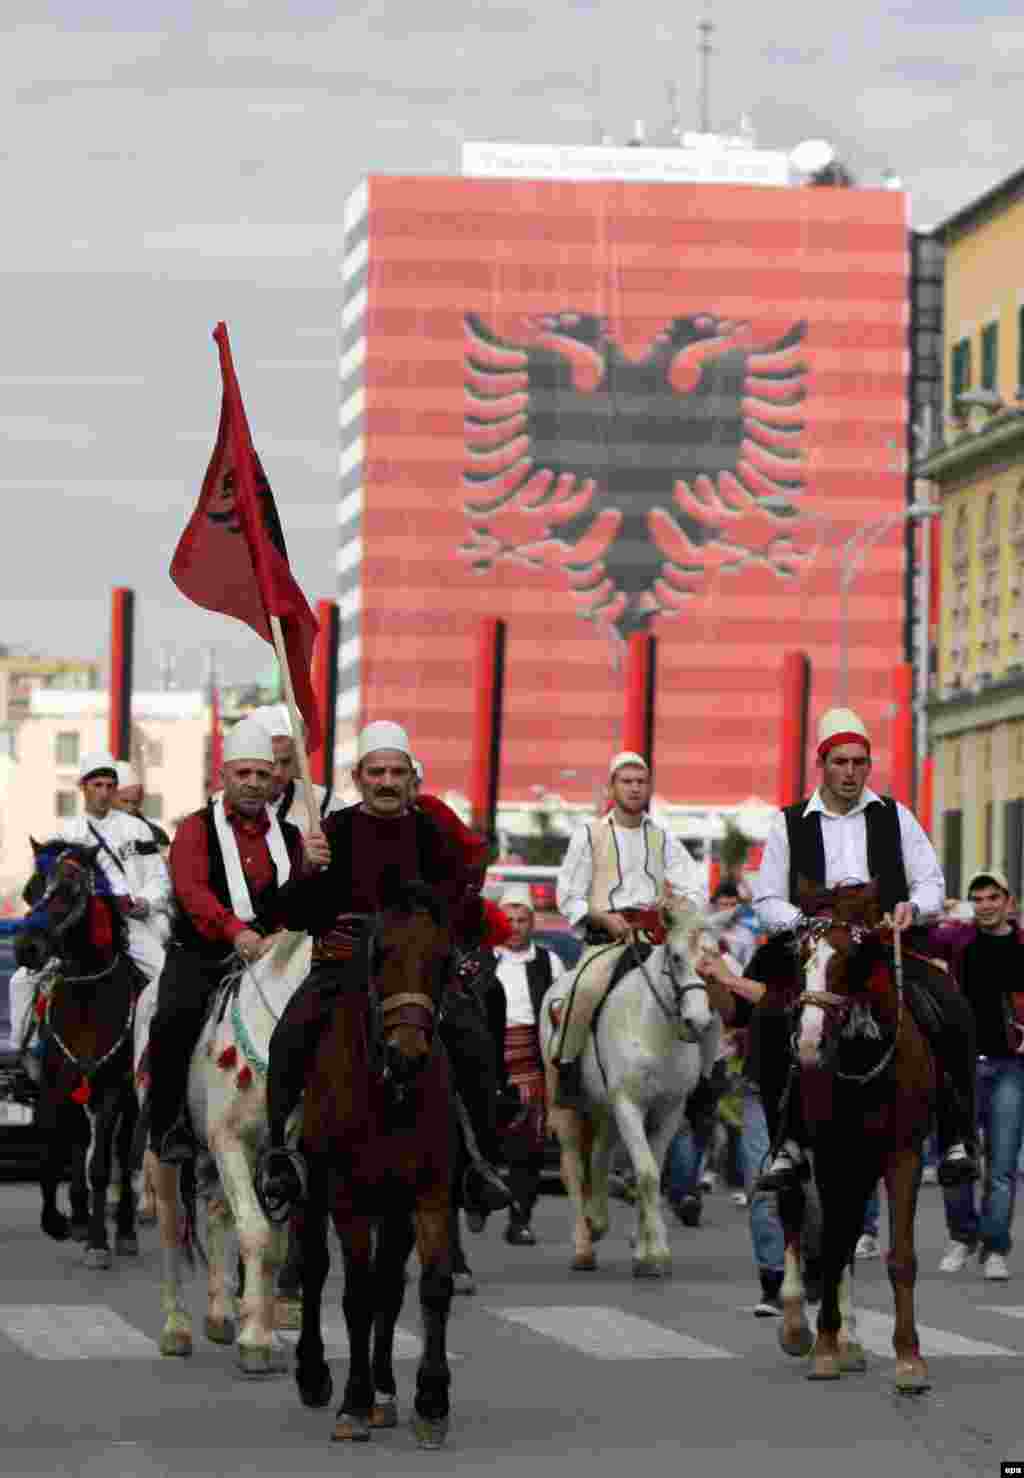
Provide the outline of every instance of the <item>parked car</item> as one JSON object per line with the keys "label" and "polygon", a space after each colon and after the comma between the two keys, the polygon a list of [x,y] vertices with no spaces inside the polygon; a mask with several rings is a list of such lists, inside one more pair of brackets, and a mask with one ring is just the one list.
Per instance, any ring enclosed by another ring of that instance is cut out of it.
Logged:
{"label": "parked car", "polygon": [[37,1098],[36,1089],[15,1052],[8,1046],[11,1022],[9,984],[16,967],[12,937],[0,935],[0,1176],[33,1179],[37,1178],[42,1145],[34,1124],[34,1109]]}
{"label": "parked car", "polygon": [[546,926],[547,920],[540,927],[534,929],[533,942],[546,948],[558,957],[567,970],[575,969],[583,950],[582,940],[566,928],[551,928]]}

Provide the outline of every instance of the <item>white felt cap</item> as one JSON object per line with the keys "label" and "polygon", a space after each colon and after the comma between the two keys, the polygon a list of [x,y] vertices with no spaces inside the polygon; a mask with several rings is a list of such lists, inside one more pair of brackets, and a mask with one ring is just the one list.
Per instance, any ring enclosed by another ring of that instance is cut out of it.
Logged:
{"label": "white felt cap", "polygon": [[123,761],[118,761],[116,765],[117,781],[119,789],[134,787],[141,783],[138,775],[130,763]]}
{"label": "white felt cap", "polygon": [[247,716],[260,723],[272,738],[294,738],[294,733],[290,714],[286,704],[279,703],[261,707],[254,710]]}
{"label": "white felt cap", "polygon": [[101,772],[109,772],[116,777],[117,773],[117,763],[109,752],[103,751],[87,754],[82,758],[79,767],[79,780],[84,781],[92,776]]}
{"label": "white felt cap", "polygon": [[369,723],[359,734],[357,744],[357,761],[361,761],[371,753],[382,750],[398,751],[406,755],[412,764],[412,756],[410,742],[405,729],[396,722],[382,720]]}
{"label": "white felt cap", "polygon": [[627,765],[633,765],[641,767],[645,772],[649,772],[649,767],[645,759],[640,754],[630,751],[622,751],[615,755],[610,763],[608,775],[610,781],[619,769]]}
{"label": "white felt cap", "polygon": [[822,746],[835,747],[838,742],[854,742],[860,738],[870,750],[870,740],[865,726],[859,715],[851,709],[842,707],[828,709],[820,718],[818,730],[818,748],[820,753]]}
{"label": "white felt cap", "polygon": [[274,759],[271,736],[263,725],[248,715],[239,721],[225,736],[223,744],[223,758],[226,763],[242,760],[257,760],[272,764]]}
{"label": "white felt cap", "polygon": [[532,898],[529,885],[525,883],[510,883],[504,889],[498,901],[499,907],[504,908],[510,905],[522,906],[535,912],[535,908]]}

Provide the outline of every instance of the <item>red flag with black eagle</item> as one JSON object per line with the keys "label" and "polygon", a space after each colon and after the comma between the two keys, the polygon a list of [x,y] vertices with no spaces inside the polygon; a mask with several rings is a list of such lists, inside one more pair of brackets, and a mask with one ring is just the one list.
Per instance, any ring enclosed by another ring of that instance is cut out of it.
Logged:
{"label": "red flag with black eagle", "polygon": [[170,568],[171,579],[186,597],[201,607],[244,621],[262,638],[273,645],[272,617],[279,617],[288,667],[297,705],[305,720],[307,749],[316,749],[321,742],[320,725],[311,677],[311,660],[319,623],[291,572],[284,536],[271,487],[254,448],[232,360],[226,325],[220,322],[213,335],[219,351],[223,390],[217,440],[203,483],[197,507],[179,541]]}

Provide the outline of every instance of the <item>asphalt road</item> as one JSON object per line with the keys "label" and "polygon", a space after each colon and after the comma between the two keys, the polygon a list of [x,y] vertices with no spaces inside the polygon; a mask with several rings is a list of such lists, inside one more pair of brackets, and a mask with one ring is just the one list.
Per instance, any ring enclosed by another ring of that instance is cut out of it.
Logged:
{"label": "asphalt road", "polygon": [[[830,1478],[958,1478],[998,1474],[1000,1460],[1024,1456],[1024,1274],[1004,1285],[983,1283],[975,1264],[953,1279],[936,1272],[944,1238],[939,1192],[925,1188],[919,1224],[919,1319],[934,1386],[929,1396],[902,1399],[891,1393],[890,1297],[883,1264],[860,1265],[856,1293],[870,1370],[827,1385],[807,1383],[802,1362],[789,1360],[777,1348],[775,1322],[751,1315],[756,1296],[745,1213],[720,1192],[707,1198],[704,1225],[695,1231],[673,1226],[674,1276],[668,1283],[633,1283],[627,1239],[632,1212],[618,1202],[596,1274],[568,1272],[568,1205],[560,1196],[545,1197],[536,1214],[537,1248],[509,1248],[496,1225],[466,1243],[479,1285],[477,1297],[457,1299],[450,1327],[453,1411],[449,1443],[440,1454],[418,1452],[407,1424],[418,1323],[413,1281],[403,1319],[399,1379],[403,1423],[360,1448],[329,1444],[333,1413],[302,1408],[290,1376],[249,1382],[236,1372],[231,1351],[202,1341],[203,1286],[190,1285],[198,1342],[190,1360],[161,1359],[157,1351],[159,1257],[155,1228],[142,1229],[142,1255],[103,1273],[84,1270],[78,1246],[48,1242],[37,1229],[38,1197],[31,1185],[0,1185],[0,1473],[7,1478],[192,1478],[201,1475],[270,1475],[453,1473],[521,1476],[525,1465],[600,1478],[826,1474]],[[329,1344],[338,1392],[345,1374],[339,1279],[336,1271],[328,1287]]]}

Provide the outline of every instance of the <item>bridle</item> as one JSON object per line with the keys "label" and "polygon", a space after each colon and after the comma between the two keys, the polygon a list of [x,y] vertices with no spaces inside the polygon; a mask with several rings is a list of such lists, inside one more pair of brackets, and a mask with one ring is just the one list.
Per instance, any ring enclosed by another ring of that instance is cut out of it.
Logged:
{"label": "bridle", "polygon": [[[402,1101],[409,1086],[436,1051],[439,1001],[427,993],[418,991],[398,991],[382,996],[377,985],[377,970],[380,954],[378,939],[379,919],[367,934],[368,1051],[372,1072],[392,1091],[398,1102]],[[389,1050],[394,1033],[402,1027],[408,1027],[422,1031],[428,1043],[428,1052],[404,1071],[397,1071],[398,1055]],[[444,961],[437,974],[442,982],[445,976]],[[413,913],[430,914],[426,908],[413,908]]]}
{"label": "bridle", "polygon": [[[685,997],[691,991],[706,991],[706,984],[699,979],[689,981],[680,979],[672,961],[672,953],[668,945],[669,930],[659,920],[657,930],[642,925],[631,933],[630,944],[636,965],[641,971],[651,993],[669,1024],[678,1029],[683,1028],[682,1014]],[[645,960],[640,955],[636,947],[638,933],[646,934],[654,944],[663,946],[662,966],[658,976],[659,981],[668,980],[672,993],[672,1005],[667,1004],[654,980]],[[691,1040],[697,1039],[689,1028]]]}
{"label": "bridle", "polygon": [[[898,1045],[904,1010],[903,966],[900,933],[894,930],[894,972],[897,1000],[896,1024],[891,1040],[878,1062],[863,1074],[844,1073],[833,1060],[838,1054],[841,1036],[850,1024],[855,1008],[863,1008],[856,995],[814,990],[800,992],[793,1006],[794,1011],[810,1005],[821,1009],[830,1026],[828,1057],[834,1077],[862,1087],[878,1078],[890,1065]],[[852,947],[847,957],[861,948],[869,939],[878,937],[880,928],[847,922],[830,915],[815,915],[797,934],[797,947],[801,950],[808,945],[816,946],[827,934],[841,930],[849,935]],[[790,1045],[795,1060],[797,1056],[797,1041],[795,1028]]]}

